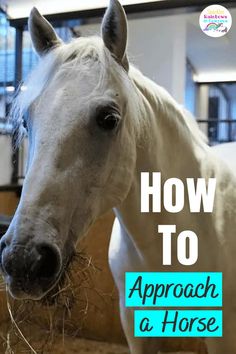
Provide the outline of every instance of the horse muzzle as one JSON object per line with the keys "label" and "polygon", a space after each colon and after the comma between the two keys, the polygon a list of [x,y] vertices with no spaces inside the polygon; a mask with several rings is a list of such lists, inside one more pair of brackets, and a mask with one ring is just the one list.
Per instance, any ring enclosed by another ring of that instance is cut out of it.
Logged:
{"label": "horse muzzle", "polygon": [[0,261],[1,269],[3,274],[9,291],[12,296],[19,299],[29,299],[38,300],[44,297],[47,292],[50,291],[59,278],[62,266],[62,262],[60,252],[56,245],[44,242],[34,244],[25,246],[21,244],[10,244],[9,246],[5,243],[4,238],[1,240],[0,257]]}

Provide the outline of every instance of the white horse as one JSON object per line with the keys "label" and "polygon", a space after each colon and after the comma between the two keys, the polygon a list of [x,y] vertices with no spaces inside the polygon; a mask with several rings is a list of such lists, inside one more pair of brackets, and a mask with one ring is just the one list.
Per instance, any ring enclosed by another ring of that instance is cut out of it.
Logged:
{"label": "white horse", "polygon": [[[236,177],[207,145],[197,127],[186,113],[166,91],[144,76],[129,63],[126,55],[127,35],[127,21],[123,9],[117,0],[111,0],[102,24],[102,37],[79,38],[66,45],[62,42],[46,19],[33,8],[29,21],[29,28],[33,44],[41,59],[39,65],[26,83],[27,90],[20,93],[15,102],[12,114],[15,124],[19,125],[18,136],[24,130],[22,123],[28,130],[30,148],[27,172],[19,205],[8,231],[1,241],[1,267],[10,292],[16,298],[40,299],[53,287],[62,274],[77,243],[97,217],[114,207],[116,216],[110,241],[109,262],[120,296],[120,313],[125,334],[132,354],[152,354],[160,351],[160,343],[158,339],[135,338],[133,332],[133,310],[124,306],[124,277],[126,271],[221,271],[224,276],[224,338],[207,338],[206,342],[209,354],[236,354],[236,293],[235,270],[236,241],[235,237]],[[160,214],[140,213],[140,175],[142,171],[162,171],[162,185],[167,178],[176,177],[184,181],[186,177],[217,177],[214,213],[189,213],[188,202],[181,213],[171,214],[164,211]],[[176,245],[173,241],[173,265],[168,267],[162,265],[162,240],[157,234],[157,224],[177,224],[177,231],[193,229],[199,237],[199,260],[194,266],[184,267],[176,261]]]}

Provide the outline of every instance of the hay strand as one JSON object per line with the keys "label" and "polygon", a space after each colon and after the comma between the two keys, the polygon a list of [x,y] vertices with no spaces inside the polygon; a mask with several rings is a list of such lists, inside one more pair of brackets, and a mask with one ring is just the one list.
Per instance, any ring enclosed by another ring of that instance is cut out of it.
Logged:
{"label": "hay strand", "polygon": [[8,290],[6,286],[7,305],[7,308],[9,313],[12,324],[14,325],[21,337],[26,344],[31,350],[33,354],[37,354],[37,353],[25,337],[21,330],[16,322],[12,313],[11,307],[9,299]]}

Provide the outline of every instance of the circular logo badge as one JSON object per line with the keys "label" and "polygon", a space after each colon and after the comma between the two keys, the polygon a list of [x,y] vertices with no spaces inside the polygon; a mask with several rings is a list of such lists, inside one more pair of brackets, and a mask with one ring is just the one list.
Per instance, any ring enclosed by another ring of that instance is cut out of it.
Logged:
{"label": "circular logo badge", "polygon": [[230,12],[224,7],[220,5],[211,5],[207,7],[201,12],[199,19],[199,23],[202,30],[206,35],[213,37],[220,37],[226,34],[230,30],[232,23],[232,18]]}

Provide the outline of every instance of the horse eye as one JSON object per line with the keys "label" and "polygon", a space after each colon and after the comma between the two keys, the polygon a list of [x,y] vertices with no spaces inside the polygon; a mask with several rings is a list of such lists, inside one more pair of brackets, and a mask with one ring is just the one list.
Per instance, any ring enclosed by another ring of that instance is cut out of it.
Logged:
{"label": "horse eye", "polygon": [[116,113],[100,112],[97,116],[96,120],[99,127],[105,130],[113,130],[117,127],[120,120],[120,118],[118,114]]}
{"label": "horse eye", "polygon": [[28,128],[27,123],[25,118],[23,118],[22,123],[23,126],[26,131],[28,131]]}

